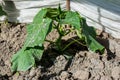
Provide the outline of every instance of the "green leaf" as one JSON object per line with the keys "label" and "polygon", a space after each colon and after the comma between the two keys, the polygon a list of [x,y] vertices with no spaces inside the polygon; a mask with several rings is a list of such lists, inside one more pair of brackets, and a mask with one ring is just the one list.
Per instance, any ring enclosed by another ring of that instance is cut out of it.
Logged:
{"label": "green leaf", "polygon": [[96,41],[96,35],[95,28],[88,26],[85,19],[83,19],[81,20],[82,24],[82,33],[85,37],[85,41],[87,45],[88,49],[94,52],[99,51],[102,53],[104,52],[104,48],[101,44]]}
{"label": "green leaf", "polygon": [[31,52],[33,55],[36,61],[39,61],[41,59],[43,51],[44,51],[44,47],[42,46],[43,47],[39,46],[34,46],[36,47],[28,47],[28,50],[31,50]]}
{"label": "green leaf", "polygon": [[56,8],[47,8],[47,12],[46,17],[47,17],[53,20],[56,20],[59,15],[59,10]]}
{"label": "green leaf", "polygon": [[95,40],[96,36],[96,33],[94,28],[93,27],[89,27],[86,23],[85,19],[84,19],[81,17],[80,16],[77,12],[68,11],[66,14],[66,15],[65,19],[61,20],[61,23],[64,24],[69,24],[75,27],[77,34],[80,38],[82,41],[84,39],[87,45],[87,46],[89,49],[90,50],[94,52],[99,51],[102,53],[103,53],[104,49],[104,47]]}
{"label": "green leaf", "polygon": [[[12,71],[25,71],[32,67],[33,66],[34,66],[36,60],[40,60],[42,56],[44,48],[43,47],[43,43],[46,37],[49,32],[49,31],[51,28],[51,26],[52,20],[48,18],[44,18],[44,17],[46,14],[45,9],[44,9],[40,11],[34,19],[33,23],[31,23],[31,24],[27,26],[27,32],[28,32],[26,40],[24,44],[24,45],[20,51],[18,51],[14,56],[13,54],[12,61]],[[40,15],[41,13],[41,17]]]}
{"label": "green leaf", "polygon": [[28,32],[29,34],[27,36],[27,40],[25,42],[24,47],[30,47],[39,46],[37,45],[42,46],[43,43],[46,36],[47,35],[49,30],[50,30],[51,26],[52,20],[48,18],[44,19],[43,18],[41,22],[38,23],[40,24],[34,24],[34,23],[28,26]]}
{"label": "green leaf", "polygon": [[76,12],[68,11],[66,14],[66,15],[65,19],[61,20],[61,24],[69,24],[73,26],[78,30],[80,30],[81,27],[80,22],[80,15]]}
{"label": "green leaf", "polygon": [[47,12],[47,9],[43,9],[39,11],[36,15],[33,20],[33,24],[40,24],[45,16],[46,16]]}
{"label": "green leaf", "polygon": [[65,17],[65,15],[66,11],[62,10],[60,6],[60,4],[58,8],[47,8],[47,12],[46,17],[47,17],[51,19],[59,22],[60,19],[64,19]]}
{"label": "green leaf", "polygon": [[0,16],[7,15],[5,12],[5,10],[4,12],[1,6],[0,7]]}
{"label": "green leaf", "polygon": [[11,67],[12,71],[24,71],[29,69],[30,68],[35,64],[35,60],[33,56],[29,50],[24,51],[24,49],[21,49],[21,50],[17,52],[17,53],[12,56],[12,69]]}
{"label": "green leaf", "polygon": [[104,52],[104,47],[99,43],[90,35],[85,34],[86,36],[86,40],[89,50],[94,51],[92,52],[101,51],[99,52],[103,54]]}
{"label": "green leaf", "polygon": [[21,50],[16,53],[18,54],[13,55],[12,60],[12,69],[11,67],[12,71],[25,71],[29,69],[30,68],[35,65],[35,60],[37,59],[38,60],[39,59],[40,60],[42,56],[41,52],[42,54],[43,52],[43,47],[42,49],[40,48],[39,48],[35,49],[37,48],[33,48],[28,50],[21,49]]}

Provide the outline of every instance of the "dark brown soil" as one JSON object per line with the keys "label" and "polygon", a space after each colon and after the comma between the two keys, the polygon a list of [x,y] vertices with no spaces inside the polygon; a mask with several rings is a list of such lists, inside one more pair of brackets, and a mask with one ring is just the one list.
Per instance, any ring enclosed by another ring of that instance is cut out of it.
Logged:
{"label": "dark brown soil", "polygon": [[[45,43],[45,51],[43,57],[41,61],[37,63],[37,66],[32,68],[29,70],[25,72],[17,72],[13,74],[10,69],[11,65],[11,59],[12,55],[16,53],[22,46],[25,40],[26,36],[26,29],[25,24],[1,24],[0,27],[0,80],[120,80],[120,40],[115,39],[109,36],[107,33],[103,32],[97,31],[99,36],[98,37],[98,41],[106,47],[106,51],[105,54],[101,55],[97,53],[93,53],[89,51],[84,47],[82,47],[76,44],[73,45],[67,50],[70,56],[71,55],[73,56],[69,59],[68,59],[64,56],[66,55],[62,53],[62,55],[58,54],[57,51],[56,51],[49,46],[48,48],[49,43]],[[56,32],[55,31],[51,33],[47,38],[53,40],[58,36]],[[75,35],[76,34],[72,33],[71,34],[65,37],[64,38],[64,42],[65,42],[69,41],[71,37],[75,37]]]}

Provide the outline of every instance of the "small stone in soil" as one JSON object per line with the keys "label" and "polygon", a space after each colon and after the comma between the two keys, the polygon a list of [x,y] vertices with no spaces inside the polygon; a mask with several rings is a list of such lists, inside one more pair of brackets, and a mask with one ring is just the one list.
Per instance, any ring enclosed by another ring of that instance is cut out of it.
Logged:
{"label": "small stone in soil", "polygon": [[108,76],[102,76],[100,80],[112,80],[112,78]]}
{"label": "small stone in soil", "polygon": [[35,69],[31,69],[30,73],[28,74],[32,77],[36,75]]}
{"label": "small stone in soil", "polygon": [[73,73],[73,75],[75,79],[88,80],[89,76],[89,72],[88,71],[78,70],[80,71],[75,71],[77,72]]}
{"label": "small stone in soil", "polygon": [[117,80],[120,78],[120,67],[114,67],[112,70],[112,74],[111,74],[114,79]]}
{"label": "small stone in soil", "polygon": [[65,80],[70,77],[70,74],[66,71],[62,71],[60,77],[61,80]]}

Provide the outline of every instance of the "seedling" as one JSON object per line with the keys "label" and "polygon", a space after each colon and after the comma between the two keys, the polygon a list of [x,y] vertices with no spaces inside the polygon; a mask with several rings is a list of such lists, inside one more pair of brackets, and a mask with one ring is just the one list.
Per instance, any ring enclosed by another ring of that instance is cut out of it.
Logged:
{"label": "seedling", "polygon": [[[88,50],[90,50],[94,52],[99,51],[101,53],[105,52],[104,51],[104,47],[95,40],[96,36],[96,33],[94,28],[87,25],[85,18],[81,17],[78,13],[78,12],[69,11],[61,10],[60,6],[57,8],[47,8],[40,10],[36,16],[34,18],[33,22],[27,26],[27,37],[25,42],[22,48],[17,53],[13,55],[12,60],[12,71],[25,71],[29,69],[30,68],[35,65],[35,61],[37,61],[41,60],[43,54],[44,48],[43,43],[46,41],[48,41],[52,43],[56,46],[56,50],[58,50],[60,52],[64,52],[69,46],[75,42],[79,43],[88,47]],[[72,32],[73,31],[75,31],[80,40],[73,39],[69,44],[65,45],[65,47],[61,47],[61,43],[62,37],[63,37]],[[59,34],[59,36],[55,42],[48,40],[46,40],[46,36],[54,29],[56,29]],[[65,25],[69,25],[70,26],[69,29],[65,27],[67,26]],[[83,41],[85,43],[80,43],[79,40]]]}

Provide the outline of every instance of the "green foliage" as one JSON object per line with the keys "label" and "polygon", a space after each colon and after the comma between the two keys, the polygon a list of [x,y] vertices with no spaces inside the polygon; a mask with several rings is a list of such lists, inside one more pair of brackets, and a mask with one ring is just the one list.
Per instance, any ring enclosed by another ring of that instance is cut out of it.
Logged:
{"label": "green foliage", "polygon": [[41,59],[44,48],[43,47],[43,43],[47,34],[48,34],[48,32],[51,27],[52,20],[48,18],[43,19],[43,17],[44,17],[46,13],[46,9],[44,9],[40,11],[39,14],[36,15],[34,19],[33,23],[31,23],[31,24],[27,26],[27,32],[28,32],[26,41],[25,41],[24,45],[21,50],[16,53],[12,58],[12,71],[23,71],[27,70],[31,67],[35,65],[35,60],[39,60]]}
{"label": "green foliage", "polygon": [[61,22],[63,24],[69,24],[74,27],[76,28],[74,29],[80,30],[81,27],[80,22],[80,17],[78,13],[76,12],[68,11],[66,14],[65,20],[64,18]]}
{"label": "green foliage", "polygon": [[[102,53],[103,53],[104,49],[104,47],[95,40],[96,36],[96,33],[94,28],[89,26],[86,24],[86,20],[83,18],[76,12],[61,10],[60,5],[59,8],[48,8],[40,10],[40,11],[34,18],[33,22],[27,26],[27,37],[25,42],[21,50],[19,50],[14,56],[13,54],[12,61],[12,71],[25,71],[29,69],[30,68],[35,65],[35,61],[39,61],[42,57],[44,49],[43,45],[44,41],[48,41],[53,43],[56,47],[56,51],[57,50],[60,52],[65,52],[65,51],[69,46],[75,42],[79,42],[78,40],[74,40],[64,47],[61,46],[61,41],[63,36],[65,36],[71,32],[72,31],[76,31],[78,37],[85,43],[82,44],[87,45],[85,46],[89,48],[88,49],[94,52],[98,51]],[[54,42],[52,41],[46,40],[46,36],[51,32],[51,29],[56,29],[58,31],[59,35],[58,39]],[[65,29],[65,25],[68,24],[71,26],[69,30]]]}
{"label": "green foliage", "polygon": [[0,16],[7,15],[3,10],[1,6],[0,7]]}
{"label": "green foliage", "polygon": [[86,44],[87,44],[88,49],[94,52],[99,51],[102,53],[104,52],[104,47],[95,40],[96,38],[96,33],[94,28],[89,26],[86,24],[86,20],[84,18],[80,21],[82,22],[81,27],[82,25],[82,35],[84,35]]}

